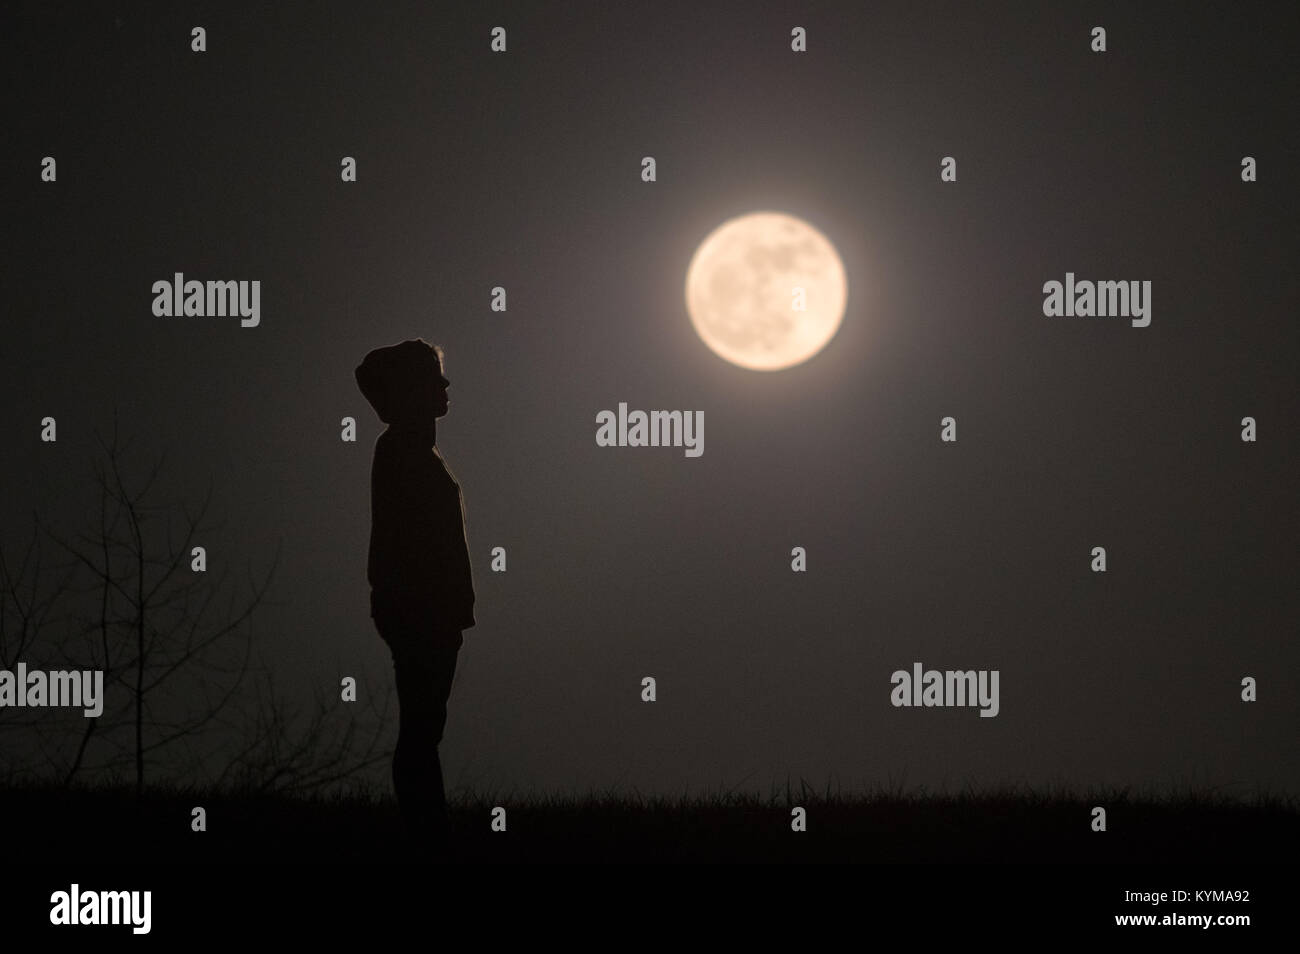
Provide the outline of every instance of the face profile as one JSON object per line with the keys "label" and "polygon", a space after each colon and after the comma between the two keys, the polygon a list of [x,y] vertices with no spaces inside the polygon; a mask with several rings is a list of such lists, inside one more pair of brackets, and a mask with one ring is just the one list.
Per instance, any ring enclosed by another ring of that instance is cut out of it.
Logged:
{"label": "face profile", "polygon": [[408,420],[421,421],[428,420],[430,415],[433,420],[444,417],[448,412],[450,403],[448,393],[450,381],[445,375],[440,356],[430,353],[431,360],[429,374],[421,376],[420,382],[406,407],[398,411],[399,415]]}
{"label": "face profile", "polygon": [[435,380],[435,417],[440,418],[447,414],[449,407],[449,401],[448,390],[450,383],[449,379],[445,377],[445,373],[440,367]]}

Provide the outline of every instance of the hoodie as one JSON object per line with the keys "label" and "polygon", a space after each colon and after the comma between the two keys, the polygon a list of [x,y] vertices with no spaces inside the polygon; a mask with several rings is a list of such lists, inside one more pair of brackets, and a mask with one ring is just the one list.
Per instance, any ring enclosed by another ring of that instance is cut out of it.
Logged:
{"label": "hoodie", "polygon": [[376,439],[371,475],[371,532],[366,574],[371,587],[371,615],[382,633],[394,626],[421,627],[431,624],[437,632],[459,631],[475,626],[473,580],[467,542],[466,513],[460,486],[436,447],[435,420],[430,416],[424,419],[403,417],[398,409],[431,392],[426,375],[441,373],[435,353],[421,340],[370,352],[355,374],[361,390],[389,427]]}

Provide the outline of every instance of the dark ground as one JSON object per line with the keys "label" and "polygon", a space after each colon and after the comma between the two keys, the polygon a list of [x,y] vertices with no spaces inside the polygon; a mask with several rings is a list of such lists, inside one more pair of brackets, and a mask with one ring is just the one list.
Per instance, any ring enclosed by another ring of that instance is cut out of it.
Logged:
{"label": "dark ground", "polygon": [[[946,795],[887,793],[830,796],[797,790],[767,799],[735,795],[691,800],[592,795],[588,797],[481,796],[453,801],[453,860],[469,863],[562,862],[907,862],[1136,863],[1291,863],[1300,847],[1300,800],[1285,795],[1242,802],[1204,795],[1136,796],[1123,792],[1081,794],[1016,791]],[[412,860],[395,803],[387,795],[321,799],[147,790],[139,805],[131,788],[71,789],[33,787],[0,789],[0,816],[4,821],[6,850],[72,859],[178,863],[286,864],[349,860],[390,863]],[[807,832],[790,831],[790,809],[797,804],[807,809]],[[1091,809],[1099,804],[1107,809],[1107,832],[1091,831]],[[498,804],[507,810],[507,831],[491,831],[491,809]],[[206,808],[207,832],[191,832],[192,807]]]}

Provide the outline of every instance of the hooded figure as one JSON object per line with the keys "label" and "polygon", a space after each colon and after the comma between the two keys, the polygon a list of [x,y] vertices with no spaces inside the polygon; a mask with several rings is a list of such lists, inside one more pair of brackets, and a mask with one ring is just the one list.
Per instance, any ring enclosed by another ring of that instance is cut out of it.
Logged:
{"label": "hooded figure", "polygon": [[465,509],[459,485],[436,448],[436,418],[448,412],[441,352],[419,338],[369,352],[355,373],[359,388],[388,428],[376,440],[371,481],[372,525],[367,570],[371,591],[371,614],[385,639],[386,623],[426,621],[441,635],[474,627],[474,590],[467,543]]}
{"label": "hooded figure", "polygon": [[465,511],[460,487],[436,448],[436,419],[447,413],[449,403],[440,350],[419,339],[371,351],[354,371],[358,387],[388,427],[376,440],[371,478],[371,532],[367,571],[371,589],[371,617],[393,656],[401,722],[393,762],[393,779],[401,813],[413,837],[412,848],[442,853],[448,845],[449,823],[438,749],[446,722],[446,710],[464,630],[474,625],[474,591],[466,537]]}

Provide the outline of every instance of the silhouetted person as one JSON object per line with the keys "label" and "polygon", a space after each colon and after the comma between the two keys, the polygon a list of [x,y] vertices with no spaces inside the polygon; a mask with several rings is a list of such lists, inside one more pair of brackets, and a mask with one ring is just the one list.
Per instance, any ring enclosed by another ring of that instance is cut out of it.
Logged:
{"label": "silhouetted person", "polygon": [[446,722],[446,706],[465,629],[474,626],[474,592],[466,536],[464,504],[458,484],[436,448],[436,419],[446,414],[449,406],[442,350],[418,338],[369,352],[355,373],[358,386],[388,428],[376,439],[371,479],[372,524],[368,560],[372,618],[393,656],[400,715],[399,734],[393,761],[393,781],[402,816],[411,833],[426,847],[445,849],[448,835],[447,807],[438,748]]}

